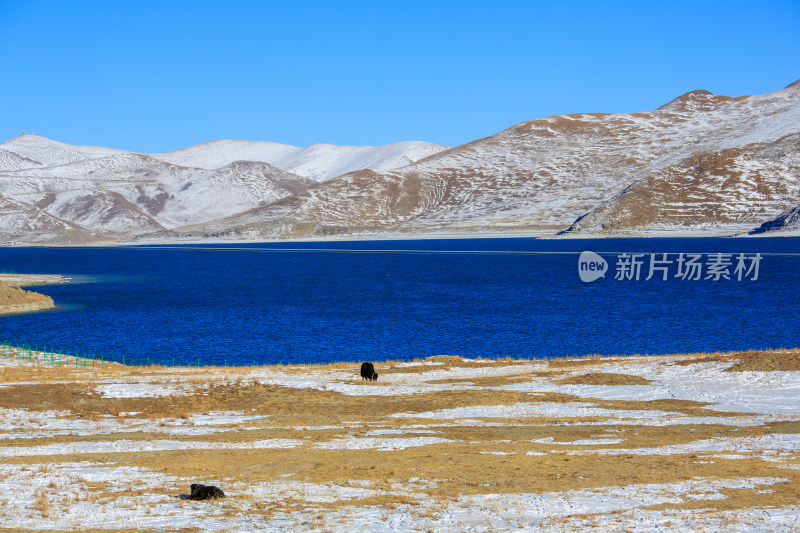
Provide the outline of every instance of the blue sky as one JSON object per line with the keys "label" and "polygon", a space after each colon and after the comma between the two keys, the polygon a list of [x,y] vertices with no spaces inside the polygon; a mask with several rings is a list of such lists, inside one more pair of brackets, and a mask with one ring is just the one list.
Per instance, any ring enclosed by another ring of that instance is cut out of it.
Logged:
{"label": "blue sky", "polygon": [[95,144],[145,152],[168,151],[219,138],[267,140],[301,146],[319,142],[350,145],[380,145],[409,139],[456,145],[486,136],[523,121],[567,112],[625,112],[652,109],[691,89],[707,89],[719,94],[738,95],[772,92],[800,78],[800,1],[734,2],[540,2],[536,1],[450,2],[327,2],[161,1],[113,2],[0,0],[0,140],[28,131],[73,144]]}

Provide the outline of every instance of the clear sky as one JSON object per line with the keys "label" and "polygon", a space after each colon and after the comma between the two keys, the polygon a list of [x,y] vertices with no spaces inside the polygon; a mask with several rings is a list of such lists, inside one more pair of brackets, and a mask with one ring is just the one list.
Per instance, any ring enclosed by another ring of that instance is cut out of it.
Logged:
{"label": "clear sky", "polygon": [[93,144],[146,152],[168,151],[219,138],[266,140],[302,146],[320,142],[349,145],[378,145],[407,140],[424,140],[453,146],[498,132],[522,121],[568,112],[626,112],[653,109],[689,90],[706,89],[719,94],[737,95],[773,92],[800,78],[800,0],[627,2],[514,1],[280,1],[78,1],[0,0],[0,141],[27,131],[74,144]]}

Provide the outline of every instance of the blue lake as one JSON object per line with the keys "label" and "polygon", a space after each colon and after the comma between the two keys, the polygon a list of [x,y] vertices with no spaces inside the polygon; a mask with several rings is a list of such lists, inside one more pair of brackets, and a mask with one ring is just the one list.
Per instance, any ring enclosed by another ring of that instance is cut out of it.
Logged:
{"label": "blue lake", "polygon": [[[475,239],[86,248],[0,248],[0,271],[67,274],[77,282],[34,289],[52,296],[60,307],[57,311],[0,317],[0,339],[73,353],[103,355],[106,359],[175,364],[258,364],[419,358],[439,354],[493,357],[550,357],[596,353],[611,354],[689,352],[800,346],[800,238],[762,238],[754,239],[621,239],[593,240]],[[678,253],[731,253],[730,280],[676,278]],[[622,252],[667,254],[669,279],[663,282],[660,272],[647,281],[650,256],[644,255],[640,280],[615,280],[615,266]],[[578,254],[588,249],[598,253],[610,263],[606,277],[586,284],[578,276]],[[736,280],[735,265],[739,253],[761,254],[757,279]]]}

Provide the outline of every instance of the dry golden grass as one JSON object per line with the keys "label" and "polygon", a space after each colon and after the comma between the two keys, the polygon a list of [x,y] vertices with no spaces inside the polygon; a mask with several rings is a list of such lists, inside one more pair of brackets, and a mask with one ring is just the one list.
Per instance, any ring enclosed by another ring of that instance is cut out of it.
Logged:
{"label": "dry golden grass", "polygon": [[48,492],[44,489],[40,489],[35,492],[34,497],[34,501],[33,508],[41,514],[45,518],[50,518],[52,511],[52,507],[50,502],[48,498]]}
{"label": "dry golden grass", "polygon": [[694,364],[706,363],[719,362],[730,362],[730,356],[721,354],[714,356],[693,357],[691,358],[678,360],[673,363],[679,366],[686,366]]}
{"label": "dry golden grass", "polygon": [[559,380],[555,383],[562,384],[574,384],[597,385],[646,385],[651,382],[643,377],[624,374],[597,372],[599,373],[590,373],[573,376]]}
{"label": "dry golden grass", "polygon": [[700,363],[709,363],[713,362],[734,363],[726,371],[732,372],[743,371],[800,371],[800,350],[796,349],[765,350],[756,350],[741,352],[723,352],[711,354],[698,354],[688,357],[684,354],[685,359],[677,360],[675,364],[683,366]]}
{"label": "dry golden grass", "polygon": [[[403,483],[419,477],[432,481],[424,490],[427,499],[439,500],[467,495],[503,493],[537,493],[633,484],[678,482],[697,478],[736,479],[744,477],[778,477],[790,479],[790,483],[773,486],[774,492],[766,494],[748,493],[762,505],[795,505],[800,503],[800,492],[795,488],[800,480],[800,472],[784,469],[759,459],[723,459],[695,453],[653,456],[626,454],[611,457],[587,452],[582,455],[568,455],[564,452],[538,456],[524,455],[524,446],[514,455],[499,456],[480,454],[486,446],[460,442],[439,444],[416,448],[367,454],[359,450],[312,450],[308,449],[268,450],[194,450],[190,454],[180,451],[129,454],[115,458],[123,463],[186,478],[209,479],[251,484],[283,479],[320,483],[345,484],[352,481],[368,482],[370,487],[380,490],[391,490],[393,483]],[[405,494],[386,494],[368,498],[372,503],[401,504],[418,499]],[[301,498],[288,498],[273,503],[272,511],[301,508],[308,504]],[[351,505],[349,500],[326,503],[326,509]],[[58,456],[59,461],[86,460],[86,456]],[[142,494],[136,491],[117,493],[115,497]],[[736,504],[727,501],[726,506],[735,508]],[[229,492],[229,497],[239,498],[237,494]],[[742,505],[747,506],[751,501],[742,500]],[[91,460],[104,460],[101,455]]]}
{"label": "dry golden grass", "polygon": [[548,365],[552,368],[567,368],[591,366],[603,364],[607,360],[597,354],[592,354],[574,358],[554,358],[548,360]]}
{"label": "dry golden grass", "polygon": [[794,350],[777,350],[775,351],[751,351],[738,353],[733,357],[740,362],[727,369],[729,371],[800,371],[800,351]]}
{"label": "dry golden grass", "polygon": [[17,288],[0,281],[0,315],[12,311],[14,306],[23,306],[27,304],[31,306],[31,309],[36,309],[38,304],[41,309],[53,306],[53,301],[51,297],[38,293]]}
{"label": "dry golden grass", "polygon": [[[326,511],[374,504],[387,509],[411,505],[432,522],[446,503],[464,495],[534,493],[692,480],[761,477],[789,478],[789,482],[769,486],[770,493],[747,489],[725,491],[726,500],[687,502],[653,508],[706,508],[718,510],[800,504],[800,471],[743,451],[740,458],[724,458],[712,453],[676,453],[668,455],[602,454],[597,449],[631,450],[684,444],[707,439],[750,437],[783,433],[800,433],[800,422],[790,421],[751,426],[711,424],[654,425],[618,424],[600,417],[569,418],[569,424],[561,417],[493,417],[487,426],[452,420],[391,416],[475,406],[579,402],[619,412],[628,410],[663,411],[700,417],[747,416],[710,410],[706,403],[683,400],[605,400],[558,393],[528,393],[494,388],[511,383],[542,379],[555,384],[644,385],[650,382],[633,374],[603,372],[595,367],[609,361],[595,356],[569,361],[537,362],[509,360],[479,364],[446,355],[426,360],[445,364],[399,366],[397,361],[376,364],[379,374],[417,374],[416,382],[433,385],[470,382],[464,390],[424,390],[414,394],[352,396],[332,391],[257,383],[254,376],[265,370],[291,375],[315,373],[341,380],[341,370],[353,371],[348,383],[380,390],[387,383],[360,383],[357,363],[248,368],[180,368],[111,366],[91,371],[32,366],[2,368],[0,407],[35,411],[69,411],[68,416],[93,421],[150,421],[141,432],[68,434],[22,439],[7,435],[3,447],[29,447],[47,444],[104,441],[151,441],[164,438],[163,430],[177,424],[186,426],[194,415],[214,411],[233,411],[266,417],[227,427],[222,432],[170,435],[170,441],[245,444],[270,439],[297,439],[293,448],[183,449],[128,453],[112,452],[10,457],[3,460],[7,465],[33,466],[45,477],[54,464],[82,462],[137,467],[176,477],[176,482],[160,489],[171,496],[187,492],[190,481],[218,484],[232,497],[220,511],[225,516],[237,516],[244,501],[250,506],[247,513],[269,517],[281,512],[306,512],[310,505],[301,493],[269,501],[248,500],[248,495],[228,491],[228,486],[290,481],[364,487],[382,492],[365,497],[313,504],[318,515],[306,514],[307,527],[327,528]],[[97,381],[197,384],[203,386],[185,396],[106,398],[96,392]],[[374,438],[374,429],[395,431],[380,438],[437,437],[448,441],[396,450],[321,449],[316,446],[344,439]],[[759,352],[739,354],[682,354],[663,358],[665,365],[727,360],[755,366]],[[501,375],[429,380],[424,376],[433,369],[464,367],[494,369]],[[110,494],[107,486],[87,484],[86,499],[114,503],[125,497],[142,498],[145,494],[134,489]],[[765,367],[793,364],[798,352],[776,353]],[[41,515],[51,502],[44,492],[33,506]],[[584,367],[594,371],[564,379],[564,373]],[[591,440],[613,438],[621,442],[591,445]],[[787,464],[800,464],[800,454],[793,450]],[[614,358],[613,365],[624,364],[625,358]]]}

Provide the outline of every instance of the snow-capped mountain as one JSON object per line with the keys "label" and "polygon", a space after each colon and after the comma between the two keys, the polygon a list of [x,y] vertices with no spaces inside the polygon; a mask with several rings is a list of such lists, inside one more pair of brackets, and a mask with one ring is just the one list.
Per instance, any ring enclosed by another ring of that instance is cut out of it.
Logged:
{"label": "snow-capped mountain", "polygon": [[[72,145],[52,140],[34,134],[24,134],[0,144],[0,149],[16,158],[0,166],[1,170],[11,170],[36,167],[60,165],[89,159],[93,159],[123,153],[125,151],[101,147]],[[21,159],[24,160],[20,166],[8,166]]]}
{"label": "snow-capped mountain", "polygon": [[[24,139],[25,157],[45,159],[48,163],[21,169],[0,171],[0,194],[15,201],[6,206],[8,212],[16,212],[16,220],[26,214],[35,218],[50,221],[54,219],[84,233],[72,232],[63,238],[53,236],[51,226],[38,223],[34,227],[44,227],[43,232],[18,231],[22,220],[12,225],[0,225],[0,240],[21,240],[33,242],[78,242],[85,240],[119,239],[225,216],[291,195],[316,183],[259,162],[236,162],[219,169],[200,169],[177,166],[145,155],[126,152],[87,151],[85,159],[75,159],[76,150],[39,138],[34,142]],[[6,151],[16,149],[20,143],[19,137],[3,146]]]}
{"label": "snow-capped mountain", "polygon": [[[534,233],[552,233],[569,228],[576,219],[599,208],[596,216],[588,215],[571,227],[571,234],[608,234],[631,227],[642,235],[657,229],[689,231],[699,228],[723,232],[757,225],[797,202],[796,136],[800,131],[800,84],[766,95],[734,97],[720,96],[704,91],[690,91],[654,111],[623,114],[576,114],[555,116],[522,123],[495,135],[443,151],[401,169],[386,171],[362,170],[341,175],[304,192],[232,217],[165,233],[163,237],[282,238],[360,233],[474,233],[519,230]],[[603,220],[640,220],[628,223],[605,224]],[[645,193],[651,187],[659,194]],[[725,160],[716,170],[718,158]]]}
{"label": "snow-capped mountain", "polygon": [[340,169],[370,165],[380,167],[406,164],[415,158],[445,148],[428,143],[401,143],[378,148],[317,145],[304,149],[269,143],[241,141],[217,141],[167,154],[148,155],[100,147],[69,145],[34,135],[26,134],[0,144],[0,222],[0,241],[43,242],[79,242],[123,239],[146,233],[222,218],[293,195],[317,184],[315,180],[279,169],[263,160],[276,160],[280,165],[303,167],[307,173],[326,177]]}
{"label": "snow-capped mountain", "polygon": [[364,169],[387,170],[402,167],[421,159],[447,149],[446,146],[418,141],[403,142],[376,147],[366,146],[340,146],[328,144],[316,144],[303,148],[263,141],[251,141],[217,140],[176,151],[160,154],[150,154],[155,158],[178,165],[209,169],[225,166],[237,160],[264,162],[282,170],[317,181],[323,181],[348,172]]}
{"label": "snow-capped mountain", "polygon": [[732,97],[715,95],[707,91],[691,91],[652,111],[622,114],[565,114],[524,122],[499,133],[450,149],[426,143],[403,143],[374,148],[321,145],[299,148],[266,142],[216,141],[165,154],[139,154],[103,148],[67,145],[34,136],[21,136],[0,145],[0,240],[43,242],[130,238],[136,236],[163,242],[174,239],[262,239],[361,234],[365,235],[466,234],[507,232],[588,236],[675,234],[727,234],[748,232],[800,202],[800,82],[766,95]]}

